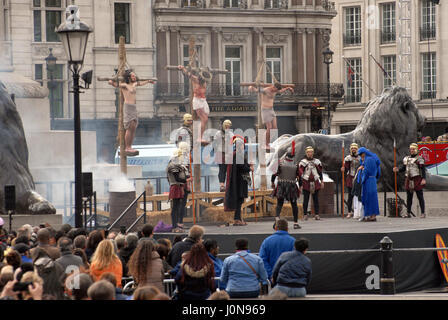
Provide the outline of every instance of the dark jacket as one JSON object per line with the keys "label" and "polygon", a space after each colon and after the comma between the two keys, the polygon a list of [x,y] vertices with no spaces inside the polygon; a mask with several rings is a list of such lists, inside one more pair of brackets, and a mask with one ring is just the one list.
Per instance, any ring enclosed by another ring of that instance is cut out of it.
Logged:
{"label": "dark jacket", "polygon": [[189,237],[188,237],[181,241],[180,241],[175,244],[174,245],[169,253],[167,258],[167,262],[173,267],[174,267],[178,264],[177,263],[181,261],[183,253],[190,250],[191,248],[196,242],[195,240]]}
{"label": "dark jacket", "polygon": [[179,300],[205,300],[210,296],[211,292],[215,290],[214,280],[213,279],[215,275],[211,264],[205,265],[201,270],[195,271],[187,265],[182,264],[180,269],[175,278],[175,282],[177,286],[178,290],[178,294]]}
{"label": "dark jacket", "polygon": [[310,259],[300,252],[296,250],[289,252],[284,252],[279,258],[277,262],[274,267],[272,278],[274,284],[279,284],[283,286],[292,287],[307,287],[311,280],[312,268]]}
{"label": "dark jacket", "polygon": [[49,257],[54,261],[62,256],[61,255],[59,248],[52,246],[48,244],[39,244],[37,247],[30,250],[31,256],[33,259],[35,255],[36,248],[40,248],[46,251]]}
{"label": "dark jacket", "polygon": [[131,247],[125,246],[127,247],[123,247],[118,253],[118,256],[120,259],[122,263],[122,272],[123,276],[128,276],[128,266],[127,266],[131,256],[135,250],[137,248],[135,247]]}
{"label": "dark jacket", "polygon": [[247,180],[243,177],[250,177],[251,168],[247,161],[247,157],[245,154],[244,160],[244,164],[238,164],[236,154],[234,151],[233,163],[227,165],[227,174],[226,183],[227,181],[224,203],[224,207],[225,211],[232,211],[236,209],[240,206],[244,199],[248,197],[248,178]]}
{"label": "dark jacket", "polygon": [[[78,267],[78,268],[84,265],[81,257],[73,255],[70,251],[63,251],[65,252],[61,252],[61,257],[56,260],[63,268],[66,274],[68,274],[72,272],[74,268]],[[71,268],[67,267],[71,266]]]}

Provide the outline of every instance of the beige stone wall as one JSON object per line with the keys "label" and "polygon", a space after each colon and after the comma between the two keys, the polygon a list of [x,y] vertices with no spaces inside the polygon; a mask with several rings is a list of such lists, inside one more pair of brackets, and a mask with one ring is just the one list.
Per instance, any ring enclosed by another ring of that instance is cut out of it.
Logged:
{"label": "beige stone wall", "polygon": [[[77,0],[75,4],[79,6],[81,20],[93,28],[94,32],[89,37],[84,66],[81,73],[94,69],[94,78],[89,90],[84,90],[80,97],[81,101],[81,119],[110,118],[115,118],[115,98],[114,89],[106,83],[96,81],[97,76],[105,77],[112,76],[118,64],[118,44],[114,44],[114,0]],[[12,45],[13,67],[16,72],[26,77],[34,79],[34,64],[42,64],[45,70],[45,58],[49,53],[49,48],[53,48],[53,53],[58,59],[57,63],[67,63],[64,50],[60,42],[34,42],[32,1],[24,0],[10,0],[8,15],[9,14]],[[154,51],[152,25],[152,8],[151,1],[130,0],[130,25],[131,43],[126,45],[128,63],[137,73],[141,77],[154,77]],[[152,85],[139,88],[137,96],[139,116],[149,118],[154,117]],[[65,67],[64,72],[65,83],[64,96],[65,111],[72,110],[73,98],[68,92],[72,79],[72,75]],[[44,79],[47,73],[44,69]],[[64,13],[61,20],[65,19]]]}
{"label": "beige stone wall", "polygon": [[[339,125],[356,124],[359,119],[364,108],[362,104],[366,103],[377,94],[381,94],[383,87],[383,74],[369,54],[370,52],[380,63],[382,55],[397,55],[397,82],[399,78],[399,61],[398,57],[399,25],[399,14],[398,7],[399,1],[377,0],[336,0],[335,3],[338,14],[332,21],[332,33],[330,44],[331,49],[335,52],[334,62],[331,66],[331,82],[347,83],[346,65],[342,58],[360,57],[362,61],[363,77],[372,90],[372,92],[364,83],[362,89],[363,93],[361,103],[352,103],[338,106],[338,110],[335,114],[332,121],[332,132],[339,132]],[[443,5],[436,5],[436,39],[429,42],[431,52],[436,52],[437,94],[433,101],[434,107],[434,121],[446,122],[448,118],[448,75],[445,71],[447,67],[448,49],[448,21],[442,18],[448,15],[448,7]],[[420,0],[414,0],[412,4],[411,41],[412,65],[412,97],[423,114],[431,121],[432,117],[430,100],[420,100],[420,93],[422,89],[422,62],[421,53],[428,52],[428,41],[420,41],[420,25],[421,17]],[[361,6],[362,43],[360,46],[343,47],[344,23],[344,7]],[[379,4],[396,2],[396,24],[397,38],[396,43],[381,44],[381,13],[379,9]],[[371,12],[376,12],[372,9],[378,6],[379,19],[369,20],[375,18],[369,12],[369,6],[375,6],[370,8]],[[373,21],[377,23],[376,28],[367,28],[366,24]]]}

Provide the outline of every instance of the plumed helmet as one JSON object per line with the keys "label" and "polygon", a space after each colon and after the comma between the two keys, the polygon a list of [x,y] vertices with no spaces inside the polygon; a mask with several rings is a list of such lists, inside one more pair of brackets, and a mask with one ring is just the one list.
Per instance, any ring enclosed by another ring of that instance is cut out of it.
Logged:
{"label": "plumed helmet", "polygon": [[245,144],[247,143],[246,139],[240,135],[234,135],[232,138],[232,144],[234,144],[239,140],[243,142]]}
{"label": "plumed helmet", "polygon": [[289,158],[294,158],[295,154],[295,142],[293,139],[291,146],[287,148],[286,156]]}
{"label": "plumed helmet", "polygon": [[224,120],[222,124],[222,127],[225,131],[225,126],[229,126],[230,127],[232,126],[232,122],[228,119],[227,119],[225,120]]}

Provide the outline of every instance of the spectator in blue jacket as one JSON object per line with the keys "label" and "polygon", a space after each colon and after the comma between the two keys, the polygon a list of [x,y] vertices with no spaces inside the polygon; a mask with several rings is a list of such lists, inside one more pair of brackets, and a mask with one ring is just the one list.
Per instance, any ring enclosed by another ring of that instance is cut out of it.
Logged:
{"label": "spectator in blue jacket", "polygon": [[283,252],[292,251],[294,247],[295,238],[289,235],[288,230],[288,220],[282,218],[277,221],[275,228],[276,232],[272,235],[267,238],[262,242],[259,252],[259,257],[263,260],[265,269],[266,269],[269,280],[272,276],[272,271],[278,259]]}
{"label": "spectator in blue jacket", "polygon": [[224,261],[221,273],[221,281],[227,284],[225,289],[231,298],[255,298],[259,296],[260,292],[260,282],[264,285],[267,284],[267,274],[261,258],[254,254],[248,252],[248,239],[238,239],[235,241],[236,249],[236,253],[228,257]]}
{"label": "spectator in blue jacket", "polygon": [[288,297],[304,297],[306,294],[306,288],[309,284],[311,280],[312,268],[310,259],[304,255],[309,247],[309,240],[301,238],[294,243],[295,250],[291,252],[286,252],[281,255],[274,267],[272,279],[275,287],[270,293],[274,293],[277,289],[288,295]]}
{"label": "spectator in blue jacket", "polygon": [[[219,248],[217,241],[214,239],[206,239],[203,243],[204,246],[208,253],[208,255],[213,262],[214,263],[215,273],[215,277],[220,277],[221,275],[222,268],[223,264],[222,260],[218,258]],[[226,284],[221,281],[215,281],[215,286],[221,290],[225,290],[225,286]]]}

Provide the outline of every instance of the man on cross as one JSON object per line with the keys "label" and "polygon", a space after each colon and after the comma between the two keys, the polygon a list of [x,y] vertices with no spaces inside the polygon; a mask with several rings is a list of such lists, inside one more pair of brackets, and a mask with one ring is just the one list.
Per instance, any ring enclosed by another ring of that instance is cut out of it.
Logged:
{"label": "man on cross", "polygon": [[209,112],[210,114],[209,106],[206,100],[206,95],[207,83],[212,77],[211,73],[201,68],[199,72],[195,69],[187,69],[185,66],[179,65],[178,68],[180,70],[188,77],[192,80],[193,88],[193,102],[192,100],[193,110],[195,111],[201,122],[201,135],[199,139],[202,143],[202,136],[206,128]]}
{"label": "man on cross", "polygon": [[136,87],[145,85],[149,83],[155,83],[155,81],[151,80],[138,81],[135,73],[131,70],[126,70],[124,73],[124,82],[119,82],[119,84],[113,80],[109,80],[108,83],[113,86],[120,88],[124,98],[123,113],[123,125],[126,132],[125,135],[125,151],[127,156],[134,156],[138,155],[138,150],[133,149],[132,146],[138,124],[138,117],[136,105]]}
{"label": "man on cross", "polygon": [[[267,131],[266,136],[266,148],[269,148],[270,138],[270,129],[277,129],[277,124],[276,115],[273,108],[274,100],[276,94],[285,92],[287,89],[294,93],[294,89],[291,87],[287,87],[283,88],[279,82],[275,82],[275,83],[267,87],[262,90],[261,111],[262,122],[266,127]],[[257,92],[258,88],[255,86],[249,86],[249,91],[253,92]]]}

